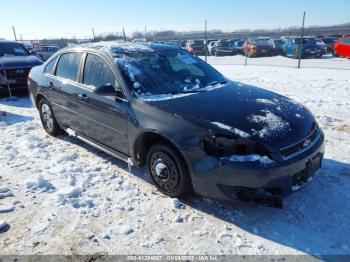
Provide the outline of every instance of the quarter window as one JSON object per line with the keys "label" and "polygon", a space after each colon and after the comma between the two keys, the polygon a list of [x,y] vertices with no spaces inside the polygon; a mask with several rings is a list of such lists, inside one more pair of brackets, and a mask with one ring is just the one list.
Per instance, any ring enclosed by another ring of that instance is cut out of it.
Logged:
{"label": "quarter window", "polygon": [[56,63],[57,59],[57,57],[55,58],[50,62],[49,61],[48,65],[46,65],[44,72],[49,74],[53,74],[54,67]]}
{"label": "quarter window", "polygon": [[74,81],[77,81],[77,76],[79,68],[82,55],[81,53],[66,53],[61,56],[58,62],[56,72],[56,76],[57,76]]}
{"label": "quarter window", "polygon": [[90,54],[88,54],[86,58],[83,77],[83,83],[86,85],[91,86],[94,88],[102,86],[107,84],[111,84],[114,87],[116,87],[116,80],[115,76],[110,67],[106,62],[105,60],[100,57],[96,55]]}

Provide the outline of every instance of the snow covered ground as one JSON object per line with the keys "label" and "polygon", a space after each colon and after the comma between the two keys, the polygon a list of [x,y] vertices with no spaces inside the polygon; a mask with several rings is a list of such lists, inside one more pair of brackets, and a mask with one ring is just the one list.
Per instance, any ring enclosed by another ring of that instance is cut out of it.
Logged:
{"label": "snow covered ground", "polygon": [[307,68],[295,69],[295,60],[280,57],[249,60],[249,67],[241,64],[242,56],[232,57],[210,58],[209,62],[225,75],[235,80],[263,87],[287,96],[305,105],[312,110],[326,134],[326,154],[323,167],[313,182],[300,191],[285,199],[285,208],[281,210],[237,202],[222,203],[192,195],[181,201],[168,198],[157,191],[144,171],[136,168],[129,169],[127,165],[77,140],[64,135],[54,139],[47,135],[41,127],[37,111],[33,108],[28,97],[14,101],[0,100],[0,150],[0,254],[202,254],[310,254],[315,255],[350,254],[350,61],[346,59],[330,58],[319,60],[304,60],[303,65]]}

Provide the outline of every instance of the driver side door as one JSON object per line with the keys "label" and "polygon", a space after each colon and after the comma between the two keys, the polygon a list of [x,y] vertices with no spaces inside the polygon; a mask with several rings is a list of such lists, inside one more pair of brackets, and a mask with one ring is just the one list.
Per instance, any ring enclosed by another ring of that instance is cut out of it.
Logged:
{"label": "driver side door", "polygon": [[81,79],[77,91],[77,100],[78,114],[79,132],[88,137],[108,147],[128,155],[129,153],[127,130],[127,120],[129,104],[127,100],[119,97],[111,96],[102,96],[94,93],[94,89],[109,84],[116,88],[120,89],[120,86],[112,67],[105,58],[96,54],[86,53],[84,65],[81,71]]}

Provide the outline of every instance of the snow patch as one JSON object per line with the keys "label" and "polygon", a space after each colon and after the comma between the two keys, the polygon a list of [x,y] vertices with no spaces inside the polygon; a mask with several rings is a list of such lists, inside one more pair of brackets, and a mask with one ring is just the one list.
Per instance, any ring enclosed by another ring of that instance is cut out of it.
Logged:
{"label": "snow patch", "polygon": [[260,138],[270,137],[278,134],[284,131],[289,127],[289,123],[285,121],[280,117],[276,115],[269,111],[262,111],[266,114],[264,115],[253,115],[247,119],[255,123],[260,123],[264,126],[261,130],[257,131],[253,130],[254,133],[257,133]]}
{"label": "snow patch", "polygon": [[261,98],[259,98],[255,100],[257,101],[255,102],[267,105],[277,105],[274,101],[267,99]]}
{"label": "snow patch", "polygon": [[12,206],[6,206],[0,205],[0,213],[6,213],[13,212],[15,208],[13,207],[15,206],[10,205]]}
{"label": "snow patch", "polygon": [[57,189],[52,184],[41,175],[39,175],[39,177],[35,180],[31,181],[27,181],[25,182],[26,188],[32,191],[34,191],[38,190],[42,192],[53,192]]}
{"label": "snow patch", "polygon": [[172,99],[175,99],[192,95],[196,94],[194,93],[181,93],[177,94],[160,94],[156,95],[148,94],[150,95],[145,94],[139,95],[141,94],[136,94],[136,95],[140,100],[145,101],[151,102],[152,101],[160,101]]}
{"label": "snow patch", "polygon": [[0,199],[3,199],[7,197],[11,197],[14,196],[13,192],[9,189],[6,187],[1,187],[0,190]]}

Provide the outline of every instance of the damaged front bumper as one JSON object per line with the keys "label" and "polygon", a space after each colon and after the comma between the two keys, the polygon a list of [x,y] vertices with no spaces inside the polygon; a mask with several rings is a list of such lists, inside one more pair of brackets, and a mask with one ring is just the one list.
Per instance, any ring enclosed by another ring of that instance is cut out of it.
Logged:
{"label": "damaged front bumper", "polygon": [[[278,207],[282,207],[282,198],[305,186],[312,180],[314,175],[321,165],[325,149],[324,144],[324,137],[322,136],[318,142],[310,149],[290,160],[279,162],[274,165],[263,165],[257,162],[233,162],[225,159],[218,161],[213,159],[209,160],[204,160],[193,167],[193,186],[196,192],[200,195],[220,199],[227,200],[240,199],[238,200],[251,201],[266,204]],[[207,162],[205,167],[202,165]]]}

